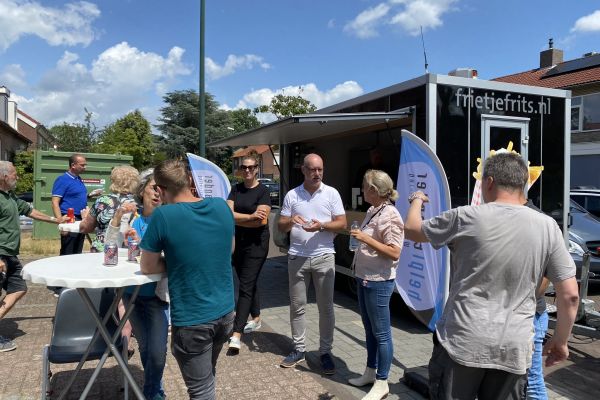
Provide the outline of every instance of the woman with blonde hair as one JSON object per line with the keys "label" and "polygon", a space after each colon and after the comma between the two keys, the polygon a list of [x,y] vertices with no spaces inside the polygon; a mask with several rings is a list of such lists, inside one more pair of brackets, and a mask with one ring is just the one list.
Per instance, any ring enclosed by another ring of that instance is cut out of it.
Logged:
{"label": "woman with blonde hair", "polygon": [[[235,248],[232,258],[232,263],[236,271],[239,281],[239,293],[233,330],[228,348],[237,353],[241,346],[240,340],[242,333],[249,333],[261,328],[259,297],[257,291],[257,280],[268,253],[270,236],[267,221],[271,207],[269,190],[258,181],[259,161],[257,152],[252,152],[242,158],[240,169],[242,174],[243,182],[233,186],[227,200],[228,204],[233,212],[235,221]],[[249,315],[253,316],[251,321],[247,321]]]}
{"label": "woman with blonde hair", "polygon": [[363,399],[378,400],[386,397],[389,392],[387,381],[393,355],[389,302],[394,289],[396,272],[404,237],[403,221],[393,202],[398,196],[391,179],[385,172],[378,170],[368,170],[365,174],[362,186],[365,201],[371,205],[359,229],[352,230],[350,234],[359,241],[359,246],[355,253],[353,265],[357,283],[358,300],[366,336],[367,362],[364,374],[357,378],[350,379],[349,383],[355,386],[362,386],[373,383],[373,387]]}
{"label": "woman with blonde hair", "polygon": [[139,171],[133,167],[126,165],[121,165],[113,168],[111,172],[110,194],[100,196],[88,213],[82,213],[82,220],[80,224],[80,233],[91,233],[95,228],[96,238],[92,241],[91,252],[103,252],[106,232],[111,219],[115,216],[120,221],[122,217],[130,218],[135,210],[135,200],[133,195],[139,184]]}

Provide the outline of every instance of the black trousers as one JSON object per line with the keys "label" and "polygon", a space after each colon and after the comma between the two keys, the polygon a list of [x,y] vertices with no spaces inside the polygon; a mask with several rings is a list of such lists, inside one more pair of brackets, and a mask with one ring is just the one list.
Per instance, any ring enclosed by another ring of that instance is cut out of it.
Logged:
{"label": "black trousers", "polygon": [[82,253],[83,247],[85,240],[85,234],[74,233],[70,233],[64,236],[61,235],[61,243],[60,256],[65,255],[78,254]]}
{"label": "black trousers", "polygon": [[239,280],[238,299],[236,307],[236,314],[232,331],[241,334],[250,314],[254,318],[260,316],[260,301],[257,289],[257,282],[260,272],[267,257],[268,251],[269,236],[265,235],[257,240],[248,240],[248,238],[240,237],[236,236],[236,241],[235,250],[231,260]]}
{"label": "black trousers", "polygon": [[495,369],[466,367],[455,362],[439,342],[434,332],[434,347],[431,359],[429,363],[429,384],[430,400],[518,400],[525,399],[525,391],[527,380],[527,374],[519,375]]}

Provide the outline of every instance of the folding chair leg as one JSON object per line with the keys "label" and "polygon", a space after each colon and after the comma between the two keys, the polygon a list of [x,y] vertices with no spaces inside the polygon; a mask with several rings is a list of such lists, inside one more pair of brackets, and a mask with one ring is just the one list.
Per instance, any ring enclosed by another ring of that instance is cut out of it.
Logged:
{"label": "folding chair leg", "polygon": [[[128,358],[128,349],[129,344],[128,339],[126,336],[122,336],[122,356],[125,363],[128,364],[129,359]],[[124,400],[129,400],[129,384],[127,379],[124,373],[123,372],[124,392]]]}
{"label": "folding chair leg", "polygon": [[49,394],[50,390],[50,372],[48,355],[49,351],[49,345],[45,345],[42,351],[42,363],[41,386],[41,399],[46,400]]}

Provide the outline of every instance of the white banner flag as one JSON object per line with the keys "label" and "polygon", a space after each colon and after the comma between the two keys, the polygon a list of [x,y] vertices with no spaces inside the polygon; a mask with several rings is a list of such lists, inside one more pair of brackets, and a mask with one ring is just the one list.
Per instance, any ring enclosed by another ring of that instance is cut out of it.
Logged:
{"label": "white banner flag", "polygon": [[231,189],[231,186],[226,174],[215,164],[204,158],[191,153],[187,153],[190,167],[196,188],[199,196],[204,198],[215,197],[227,198]]}
{"label": "white banner flag", "polygon": [[[396,276],[396,285],[404,301],[418,319],[426,325],[433,331],[436,323],[442,313],[448,291],[449,250],[445,247],[436,251],[429,243],[418,243],[405,239]],[[411,192],[422,191],[428,196],[429,202],[424,204],[423,218],[427,219],[438,215],[450,208],[450,195],[446,175],[438,158],[424,141],[406,130],[402,130],[402,142],[397,187],[399,198],[395,205],[404,219],[407,215],[409,204],[406,200]]]}

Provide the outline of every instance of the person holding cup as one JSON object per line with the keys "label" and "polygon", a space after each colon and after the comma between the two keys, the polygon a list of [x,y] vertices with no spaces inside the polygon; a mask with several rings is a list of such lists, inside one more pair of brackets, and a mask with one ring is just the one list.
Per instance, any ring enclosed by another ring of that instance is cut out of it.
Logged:
{"label": "person holding cup", "polygon": [[[232,264],[236,271],[239,281],[239,290],[233,331],[228,347],[234,352],[239,352],[241,345],[240,341],[242,333],[249,333],[259,329],[261,325],[259,296],[257,290],[257,280],[268,253],[270,236],[267,222],[271,207],[269,189],[258,181],[259,163],[258,154],[253,151],[242,158],[240,168],[242,174],[243,182],[233,186],[227,200],[235,218],[235,248],[232,258]],[[251,320],[247,321],[249,315],[253,316]]]}
{"label": "person holding cup", "polygon": [[362,187],[365,201],[371,205],[360,228],[351,229],[350,233],[359,243],[352,263],[356,279],[358,300],[366,338],[367,358],[366,369],[362,376],[350,379],[349,383],[355,386],[373,385],[365,399],[373,400],[385,398],[389,392],[387,380],[393,357],[393,348],[389,304],[394,289],[396,272],[404,239],[404,224],[399,212],[392,203],[399,196],[388,173],[378,170],[368,170],[364,175]]}

